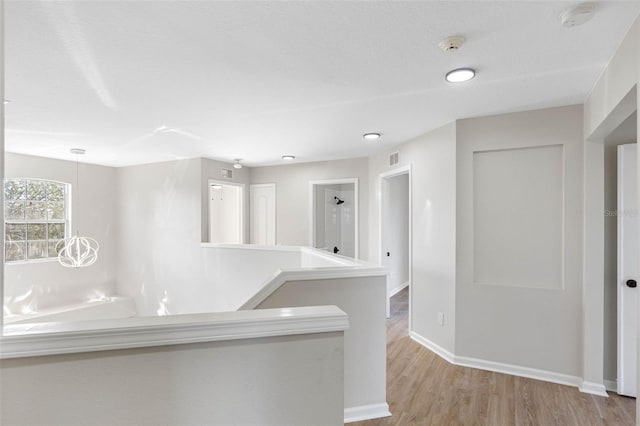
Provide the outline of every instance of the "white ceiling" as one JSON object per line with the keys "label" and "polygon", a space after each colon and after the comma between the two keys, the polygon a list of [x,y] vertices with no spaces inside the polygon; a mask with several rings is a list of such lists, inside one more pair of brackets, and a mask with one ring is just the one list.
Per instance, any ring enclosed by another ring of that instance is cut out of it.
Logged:
{"label": "white ceiling", "polygon": [[[561,26],[558,15],[574,2],[471,1],[411,2],[389,1],[264,1],[260,2],[166,1],[69,1],[65,2],[5,1],[5,81],[6,149],[13,152],[73,159],[68,150],[73,147],[87,148],[86,162],[119,166],[202,156],[225,160],[240,158],[248,165],[278,164],[282,154],[296,154],[297,162],[365,156],[460,118],[580,103],[581,104],[640,10],[640,1],[598,2],[596,17],[583,26],[568,29]],[[455,86],[443,81],[446,71],[461,66],[473,66],[479,71],[475,80]],[[468,41],[459,52],[445,53],[436,46],[445,36],[463,34]],[[380,131],[384,136],[377,142],[364,142],[362,133]]]}

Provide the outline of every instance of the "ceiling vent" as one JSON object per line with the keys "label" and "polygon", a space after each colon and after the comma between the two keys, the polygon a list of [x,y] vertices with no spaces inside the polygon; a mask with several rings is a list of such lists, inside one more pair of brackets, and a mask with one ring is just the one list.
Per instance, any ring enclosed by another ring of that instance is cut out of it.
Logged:
{"label": "ceiling vent", "polygon": [[461,48],[465,40],[464,36],[451,36],[446,38],[439,43],[439,46],[443,51],[448,52],[456,51]]}
{"label": "ceiling vent", "polygon": [[232,179],[233,177],[233,169],[221,168],[221,176],[226,179]]}
{"label": "ceiling vent", "polygon": [[389,167],[397,165],[399,162],[399,152],[394,152],[389,155]]}

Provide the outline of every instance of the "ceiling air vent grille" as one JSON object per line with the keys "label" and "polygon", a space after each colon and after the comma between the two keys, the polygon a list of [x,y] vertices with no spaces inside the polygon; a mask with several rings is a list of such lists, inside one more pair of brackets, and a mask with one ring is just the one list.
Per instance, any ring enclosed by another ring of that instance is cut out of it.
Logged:
{"label": "ceiling air vent grille", "polygon": [[233,170],[231,169],[222,168],[221,171],[221,176],[226,179],[232,179],[233,177]]}
{"label": "ceiling air vent grille", "polygon": [[397,165],[399,162],[399,152],[394,152],[389,155],[389,167]]}

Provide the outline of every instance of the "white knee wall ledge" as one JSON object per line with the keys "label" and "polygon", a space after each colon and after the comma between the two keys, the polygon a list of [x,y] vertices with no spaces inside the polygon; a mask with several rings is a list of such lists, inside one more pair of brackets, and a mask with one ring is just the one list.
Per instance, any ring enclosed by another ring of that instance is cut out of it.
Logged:
{"label": "white knee wall ledge", "polygon": [[411,330],[410,335],[412,339],[433,352],[451,364],[490,371],[554,383],[578,387],[581,392],[608,397],[604,384],[583,381],[580,377],[515,365],[495,362],[486,360],[468,357],[458,356],[452,353]]}
{"label": "white knee wall ledge", "polygon": [[347,315],[336,306],[319,306],[230,312],[163,316],[61,323],[51,323],[8,325],[4,327],[0,343],[0,358],[4,359],[124,349],[255,338],[329,332],[343,331],[349,328]]}

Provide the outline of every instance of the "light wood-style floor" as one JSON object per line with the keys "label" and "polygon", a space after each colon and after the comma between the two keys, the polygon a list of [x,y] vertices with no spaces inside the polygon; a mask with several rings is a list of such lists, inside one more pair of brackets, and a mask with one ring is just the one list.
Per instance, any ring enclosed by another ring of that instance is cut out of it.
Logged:
{"label": "light wood-style floor", "polygon": [[579,426],[602,425],[635,425],[635,399],[619,396],[612,392],[608,398],[581,393],[576,388],[486,371],[452,365],[408,337],[408,290],[406,289],[392,298],[391,317],[387,322],[387,398],[393,417],[354,423],[350,425],[489,425],[495,426],[520,425],[574,425]]}

